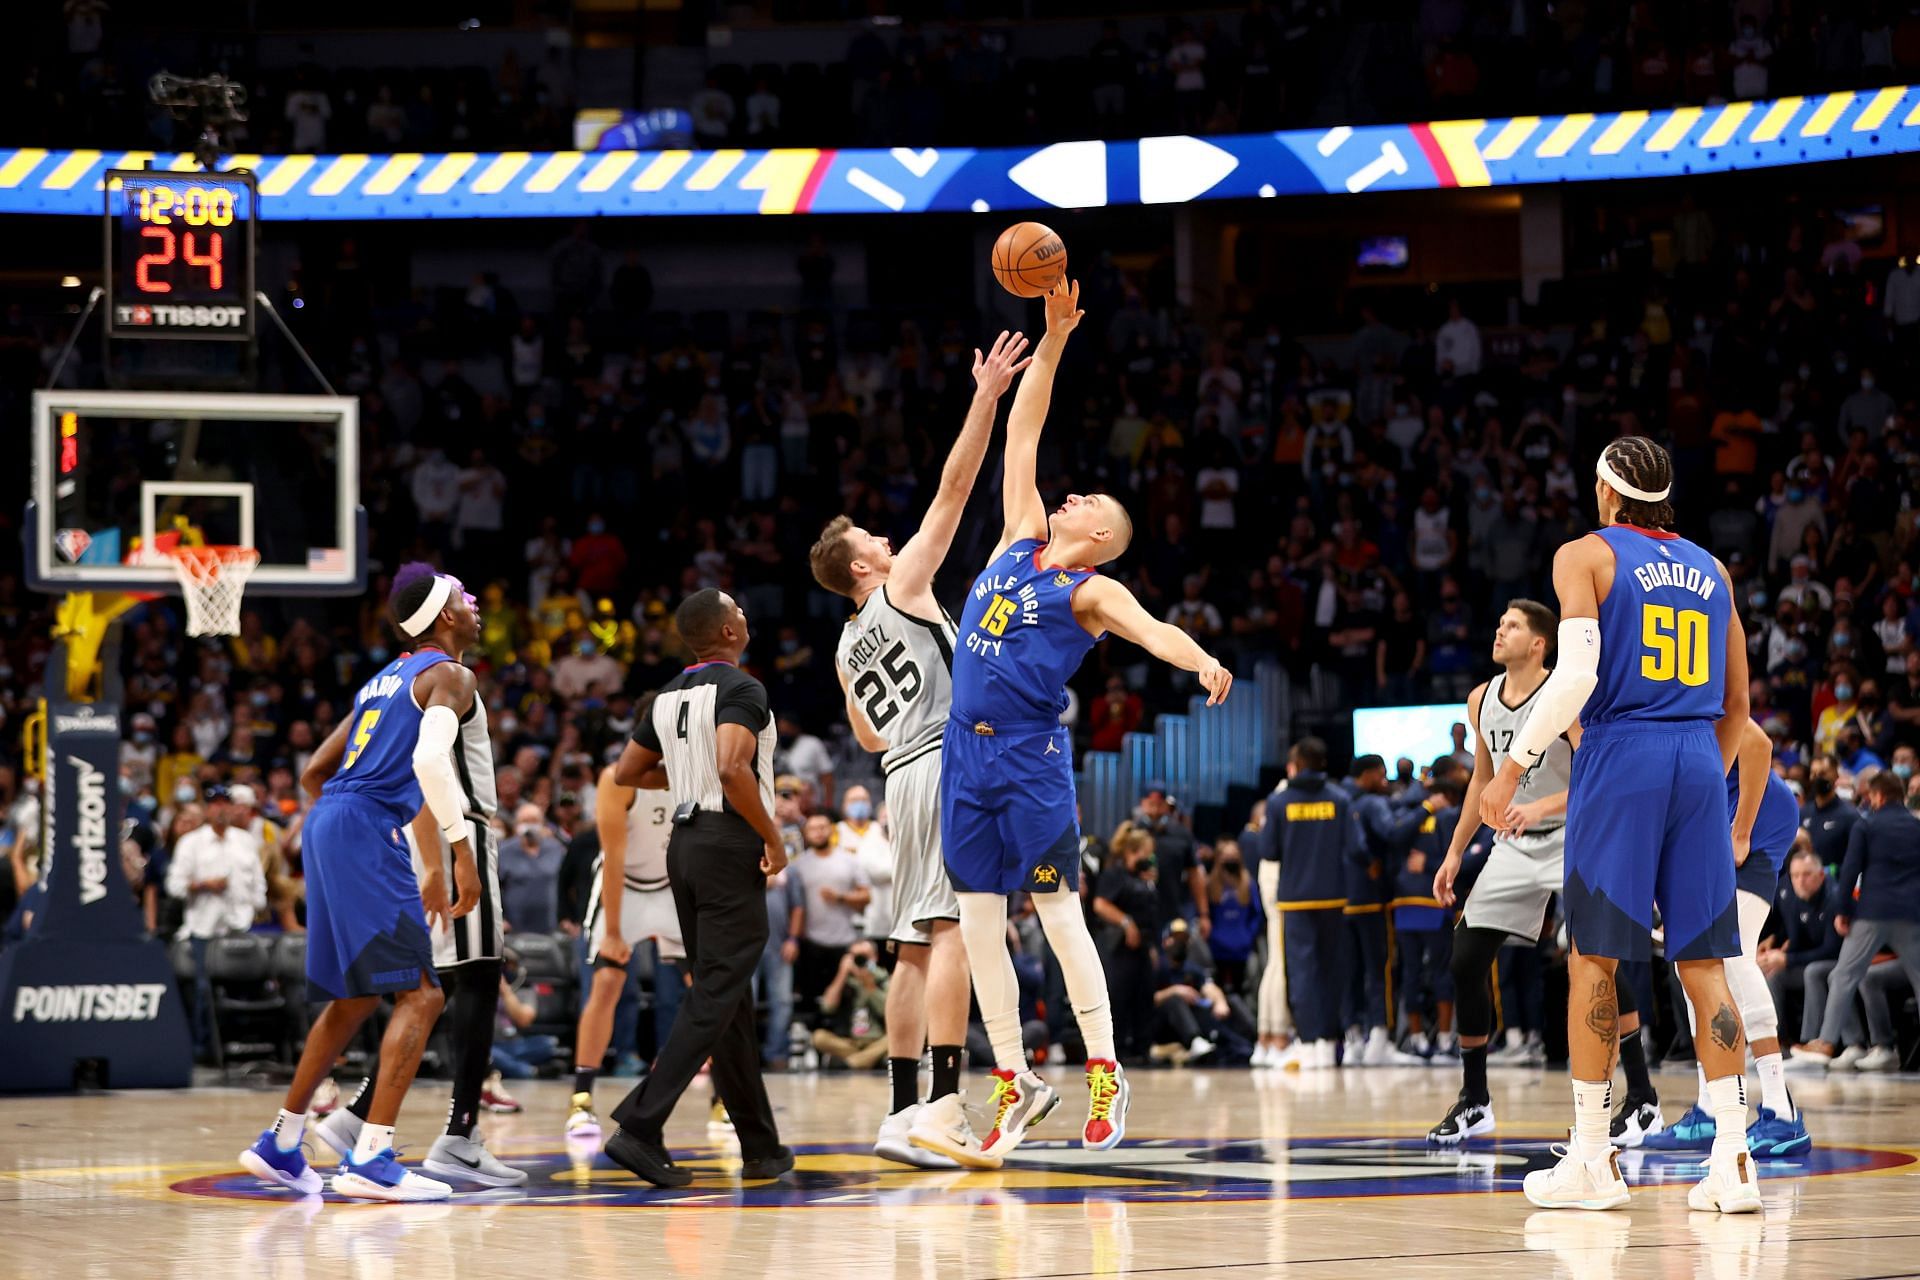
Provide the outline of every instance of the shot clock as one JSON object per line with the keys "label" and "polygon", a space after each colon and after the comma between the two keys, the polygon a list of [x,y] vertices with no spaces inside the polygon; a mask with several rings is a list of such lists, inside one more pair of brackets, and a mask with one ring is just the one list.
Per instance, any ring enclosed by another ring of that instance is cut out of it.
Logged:
{"label": "shot clock", "polygon": [[107,334],[113,338],[170,338],[249,340],[254,334],[254,218],[258,200],[250,173],[122,171],[106,174],[106,228]]}

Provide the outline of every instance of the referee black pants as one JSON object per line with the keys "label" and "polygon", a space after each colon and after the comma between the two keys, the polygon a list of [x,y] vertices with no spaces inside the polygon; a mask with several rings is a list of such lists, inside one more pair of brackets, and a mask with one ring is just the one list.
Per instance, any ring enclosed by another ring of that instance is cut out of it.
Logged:
{"label": "referee black pants", "polygon": [[763,1081],[755,1024],[752,978],[768,939],[764,876],[758,868],[764,847],[756,833],[732,816],[702,812],[692,824],[674,827],[668,850],[668,870],[693,983],[650,1073],[611,1113],[621,1128],[643,1140],[658,1142],[675,1105],[709,1058],[713,1083],[734,1124],[745,1159],[772,1154],[780,1143]]}

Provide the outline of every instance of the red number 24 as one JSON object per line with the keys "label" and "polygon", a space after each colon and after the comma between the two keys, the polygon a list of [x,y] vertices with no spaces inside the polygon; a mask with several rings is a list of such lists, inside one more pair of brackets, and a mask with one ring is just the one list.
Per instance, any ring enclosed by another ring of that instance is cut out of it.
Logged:
{"label": "red number 24", "polygon": [[[142,227],[142,236],[156,238],[160,243],[160,251],[142,255],[136,262],[135,280],[138,290],[147,293],[168,293],[173,289],[170,281],[153,279],[150,274],[152,268],[171,264],[176,258],[176,234],[166,227]],[[183,242],[179,245],[180,255],[191,266],[204,268],[208,273],[208,288],[218,292],[223,286],[224,277],[223,254],[223,237],[217,232],[209,233],[206,253],[196,252],[196,232],[183,232]]]}

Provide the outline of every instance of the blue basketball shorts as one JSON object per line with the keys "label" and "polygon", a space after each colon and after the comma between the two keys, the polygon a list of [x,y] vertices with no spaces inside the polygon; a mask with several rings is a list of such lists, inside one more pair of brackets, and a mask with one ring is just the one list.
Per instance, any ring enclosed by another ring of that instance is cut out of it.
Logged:
{"label": "blue basketball shorts", "polygon": [[1776,891],[1798,833],[1797,810],[1787,809],[1777,814],[1764,804],[1751,835],[1748,859],[1736,869],[1736,888],[1771,901]]}
{"label": "blue basketball shorts", "polygon": [[945,729],[940,797],[940,830],[943,853],[950,880],[957,892],[992,893],[1078,891],[1080,835],[1069,733],[1056,722],[979,723],[950,719]]}
{"label": "blue basketball shorts", "polygon": [[347,796],[323,797],[308,814],[303,835],[303,862],[306,880],[308,940],[307,959],[308,999],[315,1002],[407,991],[418,987],[423,977],[438,982],[419,888],[404,835],[387,811]]}
{"label": "blue basketball shorts", "polygon": [[1664,929],[1665,957],[1671,961],[1723,958],[1740,954],[1730,822],[1727,817],[1725,774],[1713,726],[1700,722],[1623,721],[1587,727],[1573,762],[1566,822],[1564,905],[1571,941],[1582,954],[1628,961],[1649,960],[1655,907]]}

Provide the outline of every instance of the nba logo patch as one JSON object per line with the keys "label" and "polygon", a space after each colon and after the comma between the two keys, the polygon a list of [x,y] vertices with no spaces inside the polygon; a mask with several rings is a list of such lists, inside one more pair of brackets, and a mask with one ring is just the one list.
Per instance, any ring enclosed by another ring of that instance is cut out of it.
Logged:
{"label": "nba logo patch", "polygon": [[67,563],[78,563],[92,544],[92,537],[86,530],[77,528],[67,528],[57,531],[54,538],[54,546],[61,559]]}
{"label": "nba logo patch", "polygon": [[1669,559],[1674,557],[1671,551],[1666,545],[1658,545],[1657,549],[1662,556]]}

